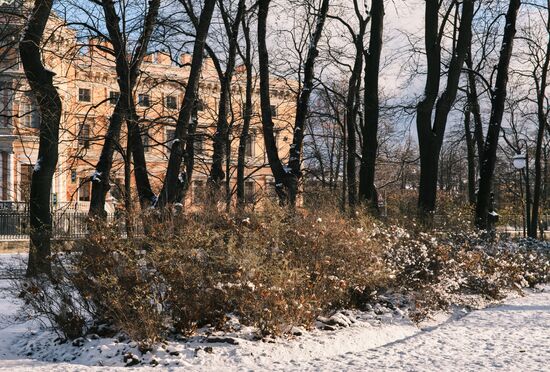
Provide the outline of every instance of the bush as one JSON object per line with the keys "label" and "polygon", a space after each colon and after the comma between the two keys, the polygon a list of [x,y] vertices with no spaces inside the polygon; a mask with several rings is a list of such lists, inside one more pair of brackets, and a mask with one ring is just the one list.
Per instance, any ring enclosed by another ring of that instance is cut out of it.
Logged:
{"label": "bush", "polygon": [[[200,211],[179,216],[147,217],[148,233],[146,237],[125,239],[114,226],[100,226],[75,252],[63,255],[57,262],[56,276],[63,285],[38,291],[25,291],[29,306],[35,314],[49,314],[48,319],[66,337],[73,337],[107,324],[148,346],[173,333],[188,335],[204,325],[224,329],[228,316],[237,316],[242,324],[256,327],[262,335],[285,333],[295,326],[312,326],[317,317],[345,307],[362,307],[375,299],[375,294],[387,291],[404,293],[415,305],[412,314],[418,321],[434,310],[441,309],[459,301],[462,294],[473,294],[495,299],[510,289],[549,280],[549,250],[532,244],[488,243],[465,223],[460,229],[446,228],[427,232],[411,221],[385,224],[361,213],[352,220],[331,209],[290,213],[278,207],[268,206],[261,211],[234,214]],[[66,317],[63,303],[71,304],[73,317]],[[49,293],[52,300],[44,300],[41,292]]]}

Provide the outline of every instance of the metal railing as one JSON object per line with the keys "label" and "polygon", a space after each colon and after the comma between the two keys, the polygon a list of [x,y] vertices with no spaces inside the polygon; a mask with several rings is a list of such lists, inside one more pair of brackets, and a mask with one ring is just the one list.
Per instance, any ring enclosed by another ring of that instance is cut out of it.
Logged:
{"label": "metal railing", "polygon": [[[88,215],[86,212],[72,211],[57,211],[52,214],[52,237],[57,240],[74,240],[81,239],[87,236],[88,232]],[[29,238],[30,226],[30,220],[28,211],[24,210],[0,210],[0,241],[25,240]],[[125,220],[122,216],[118,216],[114,214],[108,214],[107,218],[107,222],[114,224],[123,236],[126,234],[126,225]],[[135,222],[134,231],[140,230],[140,226]]]}

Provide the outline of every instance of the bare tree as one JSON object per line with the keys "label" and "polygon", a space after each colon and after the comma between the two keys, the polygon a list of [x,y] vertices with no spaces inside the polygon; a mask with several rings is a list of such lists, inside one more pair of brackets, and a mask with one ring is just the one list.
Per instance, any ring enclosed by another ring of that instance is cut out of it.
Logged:
{"label": "bare tree", "polygon": [[384,0],[373,0],[370,12],[371,20],[370,38],[368,50],[365,51],[364,86],[364,124],[362,128],[362,154],[359,179],[359,199],[370,204],[376,209],[378,209],[378,199],[375,184],[375,171],[378,143],[377,139],[379,122],[379,81],[380,59],[382,47],[383,24],[384,14]]}
{"label": "bare tree", "polygon": [[269,59],[269,55],[266,41],[267,19],[271,0],[259,0],[258,5],[258,42],[260,86],[262,124],[265,146],[270,166],[276,183],[275,185],[278,196],[282,202],[295,206],[299,181],[302,175],[301,168],[302,151],[305,126],[308,113],[310,98],[314,82],[315,62],[318,55],[318,44],[322,34],[329,7],[329,0],[323,0],[317,15],[314,30],[311,34],[309,46],[303,69],[303,85],[298,98],[294,127],[293,140],[291,145],[288,165],[284,166],[279,156],[274,134],[273,116],[271,111]]}
{"label": "bare tree", "polygon": [[[91,178],[92,184],[92,192],[89,213],[93,216],[106,216],[105,207],[105,200],[110,187],[110,175],[113,162],[113,155],[119,140],[122,123],[125,119],[129,125],[128,146],[132,151],[127,154],[134,154],[136,182],[141,202],[148,200],[150,204],[154,198],[148,178],[138,122],[133,94],[137,79],[140,71],[140,67],[146,54],[149,43],[157,18],[160,4],[160,0],[151,0],[143,24],[143,28],[133,55],[129,56],[128,38],[120,28],[120,17],[117,13],[113,0],[103,0],[101,4],[105,18],[105,24],[109,35],[109,39],[115,59],[117,79],[120,91],[120,95],[111,117],[100,156],[94,174]],[[125,160],[129,164],[129,159]]]}
{"label": "bare tree", "polygon": [[175,137],[171,145],[169,161],[162,188],[157,200],[156,207],[163,208],[170,204],[176,202],[186,184],[186,176],[182,174],[180,170],[182,162],[184,158],[184,145],[187,141],[189,125],[196,102],[197,93],[204,55],[204,50],[216,0],[205,0],[200,16],[196,32],[190,71],[188,79],[187,86],[176,124]]}
{"label": "bare tree", "polygon": [[58,159],[58,148],[59,130],[62,107],[61,99],[53,83],[54,73],[43,66],[40,46],[43,42],[45,28],[51,13],[53,0],[35,0],[34,5],[27,22],[27,26],[20,43],[20,55],[26,77],[31,88],[31,93],[38,104],[40,115],[40,134],[38,158],[32,174],[29,211],[30,215],[30,246],[27,270],[27,276],[35,276],[41,274],[50,274],[51,269],[50,262],[52,227],[52,218],[50,208],[50,199],[52,182]]}
{"label": "bare tree", "polygon": [[[232,20],[229,10],[224,6],[223,1],[218,2],[222,19],[227,35],[228,46],[226,67],[223,73],[219,67],[220,89],[220,98],[218,106],[217,123],[217,127],[213,139],[213,147],[212,164],[209,177],[210,185],[215,189],[219,189],[220,183],[225,177],[229,177],[223,170],[223,163],[225,158],[231,156],[225,151],[231,147],[228,146],[229,136],[228,110],[230,106],[231,94],[231,87],[236,61],[238,42],[239,29],[245,12],[246,6],[245,0],[239,0],[236,13]],[[215,57],[214,53],[210,53]]]}
{"label": "bare tree", "polygon": [[462,68],[471,40],[473,12],[473,0],[464,0],[461,6],[460,27],[456,23],[456,16],[454,28],[459,27],[456,44],[453,36],[452,53],[447,74],[446,88],[438,98],[440,86],[442,41],[447,20],[455,5],[454,1],[444,15],[442,25],[439,24],[440,1],[434,0],[427,0],[425,11],[425,41],[427,64],[426,82],[423,99],[417,105],[417,127],[421,166],[418,204],[420,217],[425,218],[431,216],[435,210],[437,189],[438,161],[446,127],[448,115],[455,100]]}
{"label": "bare tree", "polygon": [[498,144],[507,92],[508,72],[513,49],[514,38],[516,31],[517,14],[521,4],[521,0],[510,0],[505,19],[504,31],[497,70],[497,74],[491,100],[491,116],[481,159],[480,179],[475,214],[475,222],[478,227],[484,229],[490,228],[489,219],[489,212],[491,197],[491,191],[497,155]]}
{"label": "bare tree", "polygon": [[250,18],[243,17],[241,21],[242,23],[242,32],[245,42],[244,51],[241,55],[246,69],[245,96],[245,100],[243,110],[243,121],[239,141],[237,160],[237,175],[236,186],[237,206],[241,208],[245,205],[245,168],[246,148],[249,137],[250,126],[253,113],[253,107],[252,96],[254,87],[253,74],[252,51],[252,46],[250,34]]}

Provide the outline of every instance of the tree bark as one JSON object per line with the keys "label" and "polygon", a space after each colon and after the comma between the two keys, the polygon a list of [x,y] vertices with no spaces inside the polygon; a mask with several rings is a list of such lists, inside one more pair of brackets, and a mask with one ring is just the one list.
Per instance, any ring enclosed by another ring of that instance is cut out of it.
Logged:
{"label": "tree bark", "polygon": [[490,204],[490,197],[496,161],[496,155],[504,110],[505,105],[509,66],[513,48],[514,37],[516,32],[516,27],[517,14],[521,4],[521,0],[510,0],[505,20],[504,32],[498,65],[494,91],[492,93],[491,106],[492,104],[491,116],[481,159],[480,178],[475,215],[475,221],[478,228],[485,229],[490,228],[488,216]]}
{"label": "tree bark", "polygon": [[291,206],[295,206],[298,190],[299,182],[302,176],[301,165],[304,134],[306,121],[309,113],[309,104],[311,95],[313,88],[313,82],[315,70],[315,62],[319,53],[317,48],[325,23],[329,7],[329,0],[323,0],[319,12],[317,16],[315,29],[310,38],[309,47],[304,65],[304,74],[303,87],[300,93],[296,110],[296,116],[294,125],[293,140],[290,146],[290,155],[288,163],[287,182],[289,202]]}
{"label": "tree bark", "polygon": [[476,171],[475,158],[475,144],[474,140],[472,136],[471,125],[471,113],[469,103],[467,103],[464,114],[464,125],[466,144],[467,156],[468,190],[468,201],[471,205],[475,204]]}
{"label": "tree bark", "polygon": [[535,161],[535,178],[533,194],[533,201],[530,222],[530,228],[528,229],[529,237],[536,238],[537,236],[539,217],[539,212],[542,190],[542,181],[543,171],[542,166],[544,133],[547,125],[546,93],[548,68],[550,63],[550,22],[550,0],[547,0],[547,17],[546,24],[548,39],[545,51],[545,55],[541,70],[541,74],[540,79],[534,72],[533,76],[537,94],[537,113],[538,125],[536,142]]}
{"label": "tree bark", "polygon": [[204,57],[204,50],[209,29],[216,0],[205,0],[196,31],[191,67],[181,109],[180,109],[176,125],[175,138],[171,146],[170,155],[166,174],[164,180],[162,189],[157,200],[156,206],[160,208],[164,208],[169,204],[176,202],[186,182],[186,176],[181,174],[181,166],[184,156],[184,146],[187,141],[189,125],[196,101],[201,70]]}
{"label": "tree bark", "polygon": [[384,0],[373,0],[370,13],[371,17],[371,21],[370,38],[368,51],[365,55],[364,98],[364,108],[365,112],[364,117],[362,156],[359,179],[359,199],[364,202],[371,205],[376,210],[378,210],[378,197],[375,185],[375,170],[378,145],[379,105],[379,81],[380,59],[383,40]]}
{"label": "tree bark", "polygon": [[[113,155],[119,140],[122,122],[127,119],[128,135],[128,141],[127,146],[132,146],[136,170],[135,176],[141,203],[147,200],[151,202],[154,198],[149,182],[144,159],[143,146],[137,123],[137,117],[133,96],[133,92],[142,62],[146,52],[157,18],[160,4],[160,0],[149,0],[149,8],[145,19],[143,31],[140,36],[137,49],[131,59],[128,54],[126,42],[119,25],[120,19],[116,11],[113,0],[103,0],[102,5],[105,17],[105,21],[114,53],[116,70],[120,93],[119,99],[111,116],[104,143],[94,174],[91,178],[92,190],[89,212],[90,216],[106,218],[105,206],[106,196],[110,188],[110,177],[113,161]],[[146,180],[142,180],[144,170]],[[133,131],[133,135],[129,134]]]}
{"label": "tree bark", "polygon": [[229,14],[222,5],[221,11],[229,42],[228,53],[228,58],[224,75],[220,75],[220,99],[218,107],[218,114],[216,131],[213,137],[213,148],[212,165],[210,170],[209,185],[214,191],[218,191],[226,175],[223,169],[225,156],[229,157],[230,153],[226,153],[227,143],[229,141],[228,122],[228,109],[230,104],[232,79],[235,67],[238,42],[238,37],[241,19],[244,15],[246,5],[245,0],[239,0],[237,12],[233,21],[229,20]]}
{"label": "tree bark", "polygon": [[38,105],[41,119],[40,124],[38,159],[32,174],[29,211],[30,215],[30,248],[26,275],[31,277],[43,274],[51,274],[50,256],[51,252],[52,220],[50,208],[50,199],[52,182],[58,159],[59,128],[61,117],[62,105],[60,97],[53,83],[54,73],[43,66],[40,46],[43,40],[45,30],[52,8],[52,0],[35,0],[33,9],[29,17],[27,27],[20,43],[20,55],[22,64],[33,95]]}
{"label": "tree bark", "polygon": [[249,137],[249,133],[252,116],[253,102],[252,103],[253,85],[253,67],[251,54],[252,48],[250,37],[250,27],[244,19],[242,20],[243,36],[245,40],[245,45],[244,62],[246,70],[245,103],[243,111],[244,111],[243,123],[239,140],[237,167],[237,182],[236,186],[237,202],[237,207],[242,208],[245,204],[245,171],[246,149],[246,144]]}
{"label": "tree bark", "polygon": [[[426,0],[426,52],[428,64],[428,71],[425,90],[425,97],[419,104],[417,110],[417,127],[420,151],[420,160],[421,166],[418,204],[420,217],[429,220],[435,211],[437,190],[438,162],[447,122],[447,118],[456,97],[461,71],[471,42],[473,11],[473,0],[467,0],[463,1],[458,39],[451,58],[447,75],[446,88],[438,99],[440,66],[441,62],[441,41],[438,24],[439,12],[439,4],[437,0]],[[432,123],[432,114],[435,100],[435,116]]]}

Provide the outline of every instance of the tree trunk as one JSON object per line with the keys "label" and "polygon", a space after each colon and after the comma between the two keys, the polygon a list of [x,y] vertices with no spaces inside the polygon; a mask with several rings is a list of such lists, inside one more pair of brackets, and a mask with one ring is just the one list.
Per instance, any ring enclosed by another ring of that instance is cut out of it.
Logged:
{"label": "tree trunk", "polygon": [[[123,120],[127,119],[128,139],[133,138],[133,145],[129,139],[127,145],[132,147],[135,152],[134,156],[136,169],[135,176],[141,202],[154,199],[147,175],[141,138],[137,124],[137,116],[133,96],[133,92],[142,62],[145,55],[158,14],[161,0],[150,0],[149,8],[145,18],[143,31],[139,38],[138,46],[132,58],[128,57],[127,44],[119,26],[120,19],[116,11],[113,0],[103,0],[102,5],[105,17],[106,26],[114,52],[116,72],[120,91],[120,96],[110,120],[99,160],[96,166],[94,174],[91,178],[92,190],[89,212],[90,216],[104,218],[106,214],[105,209],[106,196],[110,188],[110,175],[112,167],[114,151],[118,144]],[[146,180],[142,179],[144,170]],[[130,131],[134,131],[134,135],[130,136]],[[138,134],[136,139],[135,133],[136,129]]]}
{"label": "tree trunk", "polygon": [[250,37],[250,31],[249,26],[243,18],[242,24],[243,28],[243,34],[245,41],[245,49],[244,62],[246,69],[245,105],[243,111],[244,112],[243,123],[239,140],[237,167],[237,183],[236,187],[237,199],[237,207],[242,208],[245,204],[245,171],[246,149],[246,144],[249,136],[249,132],[252,115],[252,111],[253,105],[252,101],[253,87],[253,68],[251,54],[252,47]]}
{"label": "tree trunk", "polygon": [[475,158],[475,145],[471,130],[471,114],[469,104],[468,102],[464,114],[464,124],[467,154],[468,192],[468,201],[471,205],[475,204],[476,171]]}
{"label": "tree trunk", "polygon": [[309,47],[304,65],[304,74],[303,87],[300,93],[296,110],[296,116],[294,126],[293,141],[290,147],[290,155],[288,163],[288,168],[291,172],[287,172],[287,182],[289,202],[291,206],[295,206],[298,190],[299,182],[302,176],[301,165],[302,154],[305,126],[309,112],[309,103],[314,84],[315,62],[319,53],[317,48],[324,26],[329,8],[329,0],[323,0],[315,24],[315,29],[310,39]]}
{"label": "tree trunk", "polygon": [[379,112],[379,78],[380,60],[382,45],[384,10],[383,0],[373,0],[370,14],[371,16],[371,22],[370,39],[368,51],[365,55],[364,97],[365,123],[362,134],[363,138],[362,158],[360,170],[359,195],[360,200],[371,205],[376,210],[378,210],[378,197],[375,185],[375,170],[378,145],[377,134],[378,136]]}
{"label": "tree trunk", "polygon": [[439,92],[440,78],[441,49],[438,38],[439,8],[438,0],[427,0],[425,11],[425,43],[427,63],[427,74],[424,95],[424,99],[420,101],[417,107],[417,119],[416,117],[419,146],[420,158],[420,180],[418,206],[420,215],[424,217],[427,214],[431,214],[435,208],[435,201],[437,178],[437,164],[439,157],[439,147],[435,145],[435,135],[432,130],[432,112]]}
{"label": "tree trunk", "polygon": [[176,124],[175,137],[171,147],[167,170],[161,191],[157,200],[156,206],[160,208],[164,208],[169,204],[176,202],[178,197],[185,186],[185,177],[181,177],[181,166],[184,156],[184,145],[187,141],[189,125],[194,108],[196,99],[204,55],[204,49],[216,0],[205,0],[196,33],[190,72],[188,77],[187,86]]}
{"label": "tree trunk", "polygon": [[217,128],[213,138],[213,150],[212,163],[209,180],[210,187],[215,190],[219,190],[221,183],[225,177],[229,177],[223,170],[224,158],[231,156],[226,150],[229,139],[228,124],[228,118],[231,96],[231,86],[235,67],[238,44],[238,37],[241,19],[244,15],[246,5],[245,0],[239,0],[237,12],[233,21],[229,20],[229,15],[223,6],[223,2],[220,2],[222,16],[229,42],[227,62],[225,72],[220,78],[221,93],[218,108]]}
{"label": "tree trunk", "polygon": [[458,39],[449,64],[446,87],[435,105],[435,115],[432,127],[432,116],[433,106],[439,90],[439,79],[441,58],[440,54],[441,50],[438,28],[439,7],[437,0],[426,0],[426,51],[428,62],[428,72],[425,91],[425,98],[419,103],[417,113],[417,126],[420,149],[420,158],[421,166],[418,204],[420,217],[424,219],[432,217],[435,211],[437,187],[438,167],[439,157],[446,127],[448,115],[455,100],[462,68],[471,42],[473,11],[473,0],[465,0],[462,4],[462,11]]}
{"label": "tree trunk", "polygon": [[309,101],[313,87],[315,61],[318,55],[317,47],[325,22],[328,10],[329,0],[323,0],[314,31],[311,37],[309,47],[304,66],[304,76],[303,87],[299,95],[294,126],[293,141],[290,147],[290,155],[288,166],[284,167],[279,157],[274,135],[274,127],[271,109],[269,74],[269,56],[266,41],[266,26],[270,0],[260,0],[258,12],[258,43],[261,106],[262,116],[262,126],[265,145],[269,163],[276,183],[276,191],[282,204],[288,203],[291,207],[295,207],[298,188],[298,183],[301,176],[301,158],[305,125],[308,115]]}
{"label": "tree trunk", "polygon": [[534,77],[537,90],[537,111],[538,125],[535,156],[535,177],[533,197],[532,212],[530,223],[530,232],[529,236],[533,238],[537,237],[539,217],[539,212],[542,190],[542,181],[543,171],[542,167],[543,149],[544,134],[547,123],[546,94],[548,69],[550,62],[550,22],[550,7],[550,0],[547,0],[547,23],[546,23],[548,39],[544,61],[542,66],[540,80],[538,80],[536,74]]}
{"label": "tree trunk", "polygon": [[288,195],[286,191],[287,173],[280,159],[274,135],[274,125],[271,110],[270,88],[269,57],[266,40],[267,24],[267,18],[269,11],[271,0],[258,0],[258,7],[257,36],[258,44],[259,66],[260,90],[260,98],[262,122],[262,129],[265,147],[269,164],[275,181],[275,189],[281,203],[284,204],[288,199]]}
{"label": "tree trunk", "polygon": [[132,221],[133,209],[132,197],[131,176],[132,152],[132,145],[131,147],[132,140],[129,138],[133,135],[129,133],[128,138],[125,156],[124,171],[124,203],[125,209],[124,213],[126,233],[128,238],[133,238],[133,225]]}
{"label": "tree trunk", "polygon": [[129,146],[131,146],[134,169],[134,176],[141,209],[144,210],[154,205],[156,200],[156,196],[152,190],[150,183],[148,174],[144,148],[141,132],[138,122],[139,120],[136,112],[135,103],[132,96],[130,99],[130,107],[126,116],[127,122],[128,137],[130,141]]}
{"label": "tree trunk", "polygon": [[473,115],[474,119],[474,134],[475,142],[477,147],[477,151],[478,159],[480,158],[483,151],[483,142],[484,144],[483,130],[477,87],[475,76],[473,69],[473,64],[471,58],[471,48],[470,46],[467,56],[466,61],[466,65],[468,69],[467,75],[468,79],[468,89],[467,96],[470,110]]}
{"label": "tree trunk", "polygon": [[354,214],[357,201],[356,153],[357,145],[356,133],[357,127],[357,117],[359,109],[359,93],[361,85],[361,78],[363,62],[363,40],[366,29],[367,21],[361,19],[358,33],[355,37],[355,43],[356,53],[352,72],[348,84],[348,93],[346,101],[346,113],[347,157],[346,166],[348,202],[350,209],[350,213]]}
{"label": "tree trunk", "polygon": [[496,155],[504,110],[508,78],[508,70],[513,49],[513,45],[517,15],[521,2],[520,0],[510,0],[508,9],[505,20],[504,32],[496,76],[495,88],[492,94],[492,107],[490,120],[483,152],[481,158],[480,180],[478,192],[475,216],[476,226],[482,229],[486,229],[490,228],[488,216],[490,204],[490,197],[496,161]]}
{"label": "tree trunk", "polygon": [[51,12],[52,0],[35,0],[33,10],[30,15],[26,29],[20,43],[20,55],[22,64],[33,95],[38,105],[41,119],[40,124],[38,159],[32,174],[29,211],[30,215],[30,246],[27,270],[26,274],[30,277],[42,274],[51,274],[50,262],[52,227],[52,218],[50,208],[50,200],[52,181],[56,168],[58,156],[59,129],[61,117],[62,105],[60,97],[53,83],[54,73],[46,69],[42,62],[40,49],[43,39],[45,28]]}

